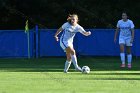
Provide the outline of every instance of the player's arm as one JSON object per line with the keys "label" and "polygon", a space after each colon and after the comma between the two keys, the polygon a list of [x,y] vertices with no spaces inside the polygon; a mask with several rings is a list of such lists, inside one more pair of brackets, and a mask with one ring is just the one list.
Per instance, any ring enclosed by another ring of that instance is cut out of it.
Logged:
{"label": "player's arm", "polygon": [[86,32],[86,31],[81,33],[86,36],[92,35],[91,34],[91,32],[90,31]]}
{"label": "player's arm", "polygon": [[131,43],[133,43],[134,37],[134,28],[132,28],[131,31],[132,32]]}
{"label": "player's arm", "polygon": [[92,34],[91,33],[90,31],[86,31],[83,29],[84,28],[80,26],[78,30],[78,31],[84,35],[84,36],[88,36]]}
{"label": "player's arm", "polygon": [[63,30],[62,27],[60,27],[55,34],[55,36],[54,36],[57,42],[58,40],[59,42],[59,40],[58,36],[61,31]]}
{"label": "player's arm", "polygon": [[117,26],[114,37],[114,41],[116,44],[117,36],[120,28],[119,24],[120,26],[120,20],[119,22],[118,20],[117,24],[116,28]]}
{"label": "player's arm", "polygon": [[132,34],[130,43],[133,43],[134,37],[134,27],[135,27],[132,21],[130,22],[131,26],[131,34]]}
{"label": "player's arm", "polygon": [[119,27],[117,27],[115,32],[114,39],[115,44],[116,42],[117,36],[119,31]]}

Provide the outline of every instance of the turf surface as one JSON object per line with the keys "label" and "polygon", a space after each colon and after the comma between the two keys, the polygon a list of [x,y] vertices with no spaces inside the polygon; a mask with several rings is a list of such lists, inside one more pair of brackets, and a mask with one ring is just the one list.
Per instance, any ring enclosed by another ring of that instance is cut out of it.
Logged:
{"label": "turf surface", "polygon": [[89,58],[84,57],[80,57],[79,59],[78,57],[79,65],[81,66],[88,65],[91,69],[91,73],[89,74],[84,74],[75,71],[73,66],[72,65],[68,74],[64,74],[63,71],[63,67],[65,60],[65,58],[51,58],[31,59],[0,59],[0,93],[140,93],[140,62],[140,58],[134,58],[133,63],[133,67],[132,69],[124,68],[123,69],[118,66],[120,66],[120,62],[119,57],[87,57]]}

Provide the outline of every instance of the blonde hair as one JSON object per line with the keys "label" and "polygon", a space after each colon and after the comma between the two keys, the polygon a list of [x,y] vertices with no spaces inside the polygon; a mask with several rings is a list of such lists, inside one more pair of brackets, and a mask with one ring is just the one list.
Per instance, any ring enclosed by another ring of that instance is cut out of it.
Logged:
{"label": "blonde hair", "polygon": [[69,14],[67,20],[70,24],[71,23],[71,19],[72,17],[76,17],[77,21],[78,24],[79,18],[78,20],[78,15],[76,14]]}

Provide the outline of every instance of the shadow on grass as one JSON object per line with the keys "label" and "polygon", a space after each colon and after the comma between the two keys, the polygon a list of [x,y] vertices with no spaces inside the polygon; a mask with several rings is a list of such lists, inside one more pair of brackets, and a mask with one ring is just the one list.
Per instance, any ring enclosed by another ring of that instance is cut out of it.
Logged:
{"label": "shadow on grass", "polygon": [[[65,59],[66,58],[41,58],[39,59],[0,59],[0,69],[1,71],[18,72],[63,72],[64,65]],[[115,58],[98,57],[96,58],[80,58],[78,59],[80,67],[81,66],[88,65],[93,72],[96,71],[140,71],[140,62],[136,62],[136,60],[134,60],[133,67],[133,68],[129,70],[130,69],[125,68],[123,69],[118,66],[120,66],[119,59],[115,57]],[[70,72],[74,72],[74,70],[71,70],[71,68],[74,69],[73,64],[70,69]],[[116,74],[120,74],[118,73],[114,73],[114,75]],[[99,73],[99,75],[103,75],[101,74]],[[105,74],[108,75],[108,73]],[[119,73],[122,74],[124,73]],[[132,72],[131,75],[133,74]],[[138,73],[137,75],[139,75]]]}

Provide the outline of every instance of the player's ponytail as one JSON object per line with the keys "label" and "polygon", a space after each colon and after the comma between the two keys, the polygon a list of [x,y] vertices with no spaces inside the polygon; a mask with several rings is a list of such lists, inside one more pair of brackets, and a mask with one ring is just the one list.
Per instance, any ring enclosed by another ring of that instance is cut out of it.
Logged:
{"label": "player's ponytail", "polygon": [[71,19],[72,15],[70,14],[69,13],[67,20],[70,24],[71,23]]}

